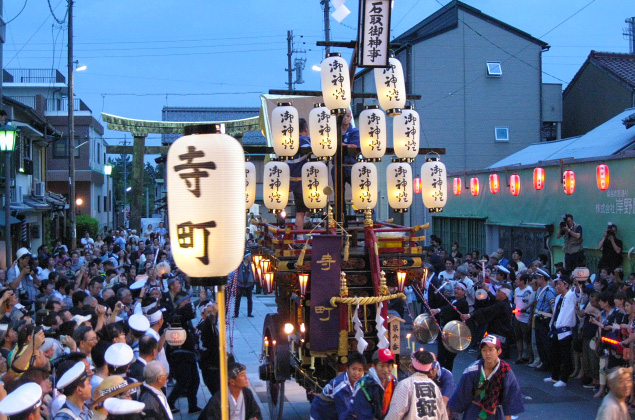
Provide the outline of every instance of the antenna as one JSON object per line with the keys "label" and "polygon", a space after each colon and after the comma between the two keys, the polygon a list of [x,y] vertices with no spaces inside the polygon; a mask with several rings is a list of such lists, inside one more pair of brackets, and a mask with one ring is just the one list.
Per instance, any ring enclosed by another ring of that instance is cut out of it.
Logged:
{"label": "antenna", "polygon": [[624,37],[629,41],[629,53],[634,55],[635,51],[635,17],[625,19],[625,23],[629,25],[623,29],[623,33]]}

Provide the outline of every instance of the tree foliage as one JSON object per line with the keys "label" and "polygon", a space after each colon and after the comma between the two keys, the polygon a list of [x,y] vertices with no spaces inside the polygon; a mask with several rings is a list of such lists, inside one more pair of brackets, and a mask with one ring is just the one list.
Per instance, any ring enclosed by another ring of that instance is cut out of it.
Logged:
{"label": "tree foliage", "polygon": [[[109,163],[113,166],[112,175],[115,201],[120,208],[124,203],[124,199],[125,189],[131,185],[132,179],[132,155],[121,155],[114,158],[109,158]],[[146,162],[144,168],[143,190],[142,193],[145,199],[146,187],[149,195],[150,208],[151,213],[155,197],[155,180],[163,177],[161,165],[154,166]],[[130,191],[126,195],[126,205],[130,205]]]}

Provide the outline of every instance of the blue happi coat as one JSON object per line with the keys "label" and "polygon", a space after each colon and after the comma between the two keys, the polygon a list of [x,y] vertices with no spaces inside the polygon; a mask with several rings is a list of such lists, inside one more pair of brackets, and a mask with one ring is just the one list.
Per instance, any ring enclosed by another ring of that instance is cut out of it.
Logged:
{"label": "blue happi coat", "polygon": [[358,382],[351,386],[347,372],[344,372],[333,379],[323,388],[322,393],[314,398],[311,404],[310,416],[312,420],[339,420],[343,419],[350,406],[353,395],[355,390],[358,386]]}
{"label": "blue happi coat", "polygon": [[[482,409],[473,402],[480,378],[483,361],[480,360],[473,363],[465,369],[453,394],[448,403],[448,408],[454,412],[459,413],[464,413],[463,420],[479,420],[479,415]],[[514,373],[510,370],[505,377],[503,381],[501,394],[496,412],[494,415],[488,413],[487,420],[504,420],[505,415],[517,415],[525,411],[520,387],[515,377]]]}

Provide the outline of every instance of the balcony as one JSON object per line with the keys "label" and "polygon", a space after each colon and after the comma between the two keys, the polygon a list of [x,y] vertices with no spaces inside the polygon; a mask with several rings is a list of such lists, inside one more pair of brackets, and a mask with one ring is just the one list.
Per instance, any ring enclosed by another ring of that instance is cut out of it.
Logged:
{"label": "balcony", "polygon": [[[68,102],[67,98],[55,98],[51,99],[48,99],[46,103],[46,113],[59,113],[64,114],[68,113]],[[76,112],[80,112],[85,111],[89,113],[92,113],[91,109],[79,98],[75,98],[73,102],[73,110]]]}
{"label": "balcony", "polygon": [[3,74],[3,84],[11,83],[18,84],[47,84],[51,85],[56,84],[65,84],[66,82],[64,75],[55,69],[4,69]]}
{"label": "balcony", "polygon": [[22,104],[31,108],[35,109],[36,105],[35,96],[22,96],[8,95],[9,98],[14,100]]}

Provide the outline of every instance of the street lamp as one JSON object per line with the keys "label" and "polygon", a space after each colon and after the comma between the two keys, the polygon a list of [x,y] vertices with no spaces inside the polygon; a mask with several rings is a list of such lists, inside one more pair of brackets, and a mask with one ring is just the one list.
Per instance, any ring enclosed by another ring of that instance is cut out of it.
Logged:
{"label": "street lamp", "polygon": [[112,173],[112,165],[110,164],[106,164],[104,167],[104,174],[108,176],[110,176]]}
{"label": "street lamp", "polygon": [[12,263],[11,237],[10,220],[11,207],[10,204],[10,182],[11,174],[10,170],[11,162],[11,155],[15,148],[15,140],[17,136],[17,128],[7,124],[6,124],[0,128],[0,151],[4,153],[5,179],[4,178],[5,210],[5,238],[6,260],[6,269],[9,269]]}

